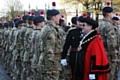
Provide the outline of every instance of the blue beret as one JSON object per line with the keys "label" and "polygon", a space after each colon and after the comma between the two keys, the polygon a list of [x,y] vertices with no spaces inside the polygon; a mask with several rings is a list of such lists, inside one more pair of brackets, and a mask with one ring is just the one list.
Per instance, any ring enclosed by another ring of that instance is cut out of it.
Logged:
{"label": "blue beret", "polygon": [[101,10],[104,12],[108,12],[109,13],[113,12],[113,9],[110,7],[105,7]]}
{"label": "blue beret", "polygon": [[79,16],[77,19],[77,21],[78,21],[82,22],[83,20],[83,16]]}
{"label": "blue beret", "polygon": [[27,20],[29,16],[30,15],[25,15],[22,17],[23,20]]}
{"label": "blue beret", "polygon": [[18,21],[15,22],[15,27],[18,27]]}
{"label": "blue beret", "polygon": [[60,12],[58,10],[54,9],[52,10],[47,10],[47,13],[46,14],[50,16],[54,16],[60,14]]}
{"label": "blue beret", "polygon": [[98,27],[98,22],[90,18],[84,18],[82,22],[86,22],[88,24],[92,25],[92,29],[94,29]]}
{"label": "blue beret", "polygon": [[4,27],[2,23],[0,23],[0,27]]}
{"label": "blue beret", "polygon": [[21,19],[18,18],[15,18],[14,21],[15,22]]}
{"label": "blue beret", "polygon": [[77,24],[77,21],[78,17],[72,17],[71,21],[73,25],[74,24]]}
{"label": "blue beret", "polygon": [[14,25],[13,21],[10,21],[9,24],[10,26],[14,26]]}
{"label": "blue beret", "polygon": [[18,25],[23,23],[23,20],[18,20],[17,23]]}
{"label": "blue beret", "polygon": [[64,27],[65,29],[66,30],[70,29],[70,26],[66,26]]}
{"label": "blue beret", "polygon": [[7,23],[6,21],[4,24],[4,27],[8,27],[9,25],[8,21]]}
{"label": "blue beret", "polygon": [[28,19],[30,21],[32,21],[34,17],[35,16],[29,16]]}
{"label": "blue beret", "polygon": [[117,17],[113,17],[112,20],[119,20],[119,18]]}
{"label": "blue beret", "polygon": [[37,23],[45,22],[44,21],[44,17],[42,16],[35,16],[33,19],[34,24],[37,25]]}
{"label": "blue beret", "polygon": [[64,20],[62,19],[60,19],[59,22],[60,23],[64,22]]}

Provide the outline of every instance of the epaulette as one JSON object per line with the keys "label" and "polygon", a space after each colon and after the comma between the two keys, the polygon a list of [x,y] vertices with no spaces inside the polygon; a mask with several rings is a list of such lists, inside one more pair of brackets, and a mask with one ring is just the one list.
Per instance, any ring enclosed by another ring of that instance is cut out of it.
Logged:
{"label": "epaulette", "polygon": [[73,29],[77,29],[77,27],[73,27],[68,30],[68,31],[75,30]]}

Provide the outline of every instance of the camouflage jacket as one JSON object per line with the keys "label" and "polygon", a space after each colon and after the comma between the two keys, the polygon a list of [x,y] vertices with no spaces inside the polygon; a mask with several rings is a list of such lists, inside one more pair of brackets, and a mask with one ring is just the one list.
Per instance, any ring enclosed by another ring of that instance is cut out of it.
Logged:
{"label": "camouflage jacket", "polygon": [[34,54],[31,54],[32,60],[32,67],[36,67],[39,59],[39,57],[41,53],[41,46],[42,48],[41,44],[42,40],[41,39],[41,29],[34,29],[32,35],[32,40],[31,38],[32,45],[31,49],[32,47],[32,53]]}
{"label": "camouflage jacket", "polygon": [[100,34],[102,38],[104,45],[104,46],[106,50],[107,54],[111,56],[111,59],[116,59],[116,53],[118,52],[117,49],[117,43],[118,45],[117,41],[117,37],[116,30],[114,26],[115,26],[113,22],[105,18],[104,17],[102,22],[100,22],[98,29],[99,30],[101,34]]}
{"label": "camouflage jacket", "polygon": [[30,47],[31,47],[30,44],[30,40],[29,39],[31,38],[29,38],[33,31],[33,27],[32,26],[28,26],[30,27],[27,27],[27,29],[25,33],[24,40],[24,46],[26,49]]}
{"label": "camouflage jacket", "polygon": [[44,53],[61,53],[62,49],[61,37],[59,33],[58,26],[57,26],[51,22],[49,21],[45,23],[47,24],[43,27],[42,31],[41,35],[42,34],[43,46],[44,48],[43,47]]}

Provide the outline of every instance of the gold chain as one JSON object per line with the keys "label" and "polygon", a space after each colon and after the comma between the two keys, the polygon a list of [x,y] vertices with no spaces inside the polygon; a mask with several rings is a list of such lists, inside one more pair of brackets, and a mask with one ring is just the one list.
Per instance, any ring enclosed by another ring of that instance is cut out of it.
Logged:
{"label": "gold chain", "polygon": [[82,46],[80,46],[88,42],[97,36],[99,35],[94,35],[96,36],[91,37],[83,42],[81,41],[80,40],[80,44],[77,50],[80,51],[82,48]]}

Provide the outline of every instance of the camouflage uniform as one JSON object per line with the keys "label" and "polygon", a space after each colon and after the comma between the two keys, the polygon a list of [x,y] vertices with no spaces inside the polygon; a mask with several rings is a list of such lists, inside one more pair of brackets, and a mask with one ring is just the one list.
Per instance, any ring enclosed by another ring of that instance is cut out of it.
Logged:
{"label": "camouflage uniform", "polygon": [[31,49],[30,46],[31,48],[30,42],[30,38],[29,38],[33,31],[33,27],[31,26],[27,27],[27,28],[24,38],[24,51],[22,63],[23,70],[22,73],[22,79],[23,79],[27,78],[29,73],[31,72],[29,72],[30,68],[30,61],[29,57],[31,53]]}
{"label": "camouflage uniform", "polygon": [[9,50],[11,55],[10,66],[11,72],[11,76],[15,75],[14,74],[14,70],[15,60],[13,56],[14,51],[15,47],[14,45],[15,35],[14,37],[15,33],[15,31],[18,29],[15,27],[14,26],[11,30],[11,32],[9,37],[10,43],[10,44],[9,48],[10,46]]}
{"label": "camouflage uniform", "polygon": [[120,65],[119,67],[120,63],[120,48],[119,50],[120,46],[119,43],[120,45],[120,30],[119,26],[115,26],[114,25],[117,36],[117,51],[118,49],[117,60],[118,58],[117,66],[115,74],[115,80],[118,80],[118,73],[119,69]]}
{"label": "camouflage uniform", "polygon": [[8,36],[6,42],[7,40],[6,52],[7,50],[6,60],[7,60],[6,64],[7,62],[7,73],[10,74],[10,68],[11,70],[10,66],[11,58],[10,48],[9,50],[10,46],[10,38],[11,28],[8,28],[7,32]]}
{"label": "camouflage uniform", "polygon": [[0,59],[0,63],[2,63],[2,59],[3,49],[2,45],[3,39],[3,35],[4,29],[0,29],[0,57],[1,55]]}
{"label": "camouflage uniform", "polygon": [[24,70],[24,62],[23,57],[24,59],[25,47],[24,49],[26,42],[25,44],[25,40],[24,37],[25,39],[25,34],[27,30],[27,26],[26,23],[22,23],[22,25],[19,36],[20,36],[21,42],[21,50],[20,54],[21,62],[22,69],[20,70],[22,70],[20,74],[21,74],[21,80],[23,78],[24,74],[23,75],[24,71],[23,68]]}
{"label": "camouflage uniform", "polygon": [[61,27],[58,27],[59,32],[60,36],[62,39],[61,38],[62,44],[63,47],[64,43],[64,38],[63,37],[65,34],[64,28],[60,26]]}
{"label": "camouflage uniform", "polygon": [[4,57],[3,55],[4,59],[4,68],[7,69],[7,59],[8,55],[7,57],[9,47],[8,44],[9,31],[9,29],[7,28],[5,28],[4,37],[4,46],[3,44],[4,52]]}
{"label": "camouflage uniform", "polygon": [[112,24],[115,24],[111,21],[105,18],[104,17],[102,23],[101,21],[99,26],[98,29],[101,33],[101,37],[102,37],[105,49],[108,57],[110,66],[111,68],[111,72],[109,73],[109,77],[108,75],[109,80],[114,80],[115,78],[114,74],[115,76],[115,70],[117,66],[116,62],[117,63],[116,61],[114,62],[111,61],[113,60],[117,60],[117,52],[118,54],[117,45],[117,36],[114,26],[116,26]]}
{"label": "camouflage uniform", "polygon": [[59,80],[60,72],[61,71],[60,58],[61,55],[60,54],[62,50],[62,46],[61,39],[59,33],[58,27],[54,24],[51,22],[49,21],[45,23],[47,24],[43,27],[42,31],[41,35],[42,34],[43,45],[44,49],[43,54],[44,52],[44,59],[43,57],[44,66],[44,70],[43,74],[44,78],[43,80]]}
{"label": "camouflage uniform", "polygon": [[[60,79],[65,80],[63,79],[68,80],[69,80],[70,74],[70,70],[69,66],[62,66],[62,71],[61,72]],[[59,33],[62,39],[61,38],[62,43],[62,47],[63,47],[66,39],[66,37],[68,33],[66,32],[65,31],[63,27],[59,27],[58,30],[59,28]],[[70,48],[67,55],[67,62],[69,59]]]}
{"label": "camouflage uniform", "polygon": [[35,28],[32,34],[32,42],[31,40],[32,44],[32,51],[33,55],[31,55],[32,59],[31,60],[31,66],[33,73],[34,80],[40,80],[42,79],[37,79],[42,75],[39,75],[41,71],[38,71],[38,69],[37,65],[39,60],[39,56],[41,55],[41,49],[40,51],[41,43],[41,29],[36,28],[36,30]]}

